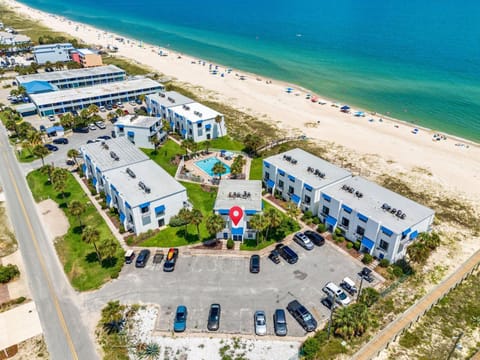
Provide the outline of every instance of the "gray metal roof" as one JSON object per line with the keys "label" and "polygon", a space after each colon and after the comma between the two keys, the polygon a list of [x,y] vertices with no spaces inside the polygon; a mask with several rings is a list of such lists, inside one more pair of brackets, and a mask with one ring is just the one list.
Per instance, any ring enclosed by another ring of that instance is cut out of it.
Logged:
{"label": "gray metal roof", "polygon": [[[433,210],[387,189],[375,183],[360,177],[354,177],[331,186],[321,191],[325,194],[343,202],[344,204],[358,212],[381,223],[381,225],[397,233],[399,233],[427,218],[434,214]],[[392,209],[401,210],[402,213],[406,214],[405,220],[381,208],[383,204],[388,204]],[[343,186],[354,188],[353,192],[349,192],[348,189],[343,188]],[[361,197],[357,196],[357,192],[362,193]]]}
{"label": "gray metal roof", "polygon": [[[114,185],[119,192],[130,205],[131,207],[135,207],[141,204],[161,199],[180,192],[186,192],[185,188],[162,168],[151,160],[147,160],[105,172],[104,175],[109,182]],[[145,192],[140,186],[139,182],[143,183],[150,189],[150,193]],[[127,167],[136,175],[133,179],[127,172]],[[185,198],[188,196],[185,193]]]}
{"label": "gray metal roof", "polygon": [[[350,172],[303,150],[298,148],[266,158],[265,161],[301,180],[305,183],[309,185],[314,189],[319,189],[330,185],[341,180],[351,176]],[[323,178],[314,174],[315,170],[318,170],[325,175]],[[309,168],[313,169],[313,172],[307,170]],[[292,163],[291,160],[296,160],[296,163]]]}
{"label": "gray metal roof", "polygon": [[66,48],[73,48],[73,45],[70,43],[56,43],[54,44],[46,44],[34,46],[33,48],[34,52],[35,50],[39,50],[55,48],[59,47]]}
{"label": "gray metal roof", "polygon": [[[101,142],[97,142],[81,146],[80,149],[84,154],[88,155],[98,168],[102,172],[132,164],[148,160],[148,156],[140,150],[125,137],[116,138]],[[119,160],[115,160],[112,156],[112,152],[118,156]]]}
{"label": "gray metal roof", "polygon": [[[221,180],[219,186],[216,201],[215,200],[214,210],[229,209],[236,205],[241,207],[246,210],[251,210],[262,211],[262,185],[260,180]],[[235,194],[239,194],[241,196],[236,196]]]}
{"label": "gray metal roof", "polygon": [[161,118],[130,114],[122,117],[119,117],[116,123],[115,122],[115,126],[122,125],[128,127],[145,128],[149,128],[156,123],[161,121]]}
{"label": "gray metal roof", "polygon": [[121,93],[125,93],[132,91],[159,92],[164,86],[155,81],[147,78],[124,81],[119,81],[98,85],[58,91],[30,95],[30,97],[37,106],[54,104],[57,103],[75,101],[81,101],[85,99],[94,99],[106,95],[117,95]]}
{"label": "gray metal roof", "polygon": [[106,66],[102,66],[86,68],[68,70],[48,72],[45,72],[20,76],[17,76],[16,79],[20,84],[36,80],[41,81],[45,81],[49,82],[53,81],[70,80],[74,79],[79,78],[89,77],[97,75],[107,75],[116,73],[120,72],[125,74],[125,71],[118,67],[114,65],[108,65]]}
{"label": "gray metal roof", "polygon": [[185,104],[193,103],[193,100],[177,92],[173,91],[169,91],[161,93],[148,95],[148,98],[163,106],[167,108]]}

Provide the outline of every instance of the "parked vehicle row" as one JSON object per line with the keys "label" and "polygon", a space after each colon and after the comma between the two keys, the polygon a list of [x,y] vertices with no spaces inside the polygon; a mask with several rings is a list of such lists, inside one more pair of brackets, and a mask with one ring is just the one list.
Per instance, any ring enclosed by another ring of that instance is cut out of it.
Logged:
{"label": "parked vehicle row", "polygon": [[[170,248],[165,259],[163,267],[163,272],[170,272],[174,271],[179,252],[179,248]],[[139,254],[135,262],[135,267],[142,268],[146,266],[150,257],[151,253],[149,249],[142,249]],[[132,250],[128,250],[125,254],[125,264],[131,264],[135,257],[135,252]],[[164,257],[162,250],[157,250],[154,255],[153,262],[155,264],[160,264]]]}

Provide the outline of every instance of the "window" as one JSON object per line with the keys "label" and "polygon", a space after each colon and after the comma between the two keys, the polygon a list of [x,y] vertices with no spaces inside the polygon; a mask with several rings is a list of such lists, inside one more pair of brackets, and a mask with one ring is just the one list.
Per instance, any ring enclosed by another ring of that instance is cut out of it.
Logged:
{"label": "window", "polygon": [[157,210],[156,215],[157,219],[159,217],[163,217],[165,215],[165,211],[164,210],[162,211],[158,211]]}
{"label": "window", "polygon": [[294,188],[291,186],[289,186],[288,192],[289,194],[293,194],[294,192]]}
{"label": "window", "polygon": [[141,213],[144,214],[149,212],[149,207],[147,206],[142,208],[141,209]]}
{"label": "window", "polygon": [[279,180],[278,185],[279,188],[282,189],[283,189],[284,185],[284,182],[281,180]]}
{"label": "window", "polygon": [[129,217],[129,222],[132,223],[133,223],[133,218],[131,214],[130,213],[128,219]]}
{"label": "window", "polygon": [[269,180],[270,178],[270,176],[268,172],[266,172],[264,176],[265,181],[266,180]]}
{"label": "window", "polygon": [[147,225],[151,223],[151,219],[150,216],[146,216],[142,217],[142,223],[143,225]]}
{"label": "window", "polygon": [[343,226],[347,228],[349,227],[349,219],[348,219],[344,217],[343,216],[341,222],[342,226]]}
{"label": "window", "polygon": [[329,215],[329,208],[325,206],[323,206],[322,210],[322,214],[327,215]]}
{"label": "window", "polygon": [[197,127],[200,128],[202,127],[202,123],[200,121],[198,124],[197,122]]}
{"label": "window", "polygon": [[388,251],[389,243],[383,240],[380,240],[379,248],[385,251]]}
{"label": "window", "polygon": [[211,134],[207,134],[206,138],[209,140],[210,138],[211,140]]}
{"label": "window", "polygon": [[310,196],[306,195],[304,197],[304,203],[306,204],[310,204],[311,200]]}
{"label": "window", "polygon": [[365,232],[365,229],[363,227],[359,226],[357,226],[356,233],[359,235],[363,236]]}

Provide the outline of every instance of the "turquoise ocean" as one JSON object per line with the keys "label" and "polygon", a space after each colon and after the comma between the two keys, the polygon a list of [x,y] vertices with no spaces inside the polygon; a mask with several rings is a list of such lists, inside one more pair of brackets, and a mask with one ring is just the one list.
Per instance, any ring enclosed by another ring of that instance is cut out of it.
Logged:
{"label": "turquoise ocean", "polygon": [[480,143],[480,0],[420,0],[412,1],[390,0],[244,0],[240,1],[198,0],[167,1],[163,0],[126,1],[122,0],[78,0],[73,2],[62,0],[21,0],[27,5],[130,37],[242,70],[300,85],[329,98],[469,139]]}

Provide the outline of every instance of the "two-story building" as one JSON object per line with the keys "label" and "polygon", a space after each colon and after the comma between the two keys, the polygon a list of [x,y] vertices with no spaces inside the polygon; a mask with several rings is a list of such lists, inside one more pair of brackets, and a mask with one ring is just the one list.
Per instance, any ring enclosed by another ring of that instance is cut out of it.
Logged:
{"label": "two-story building", "polygon": [[268,192],[280,195],[284,200],[293,202],[299,206],[302,211],[310,211],[315,215],[317,214],[319,201],[322,190],[327,187],[338,183],[351,177],[351,173],[348,171],[328,162],[301,149],[296,148],[289,151],[266,158],[263,162],[263,179],[264,185]]}
{"label": "two-story building", "polygon": [[82,67],[87,68],[91,67],[102,66],[103,64],[102,58],[98,51],[89,49],[76,49],[70,52],[71,60],[76,62],[82,65]]}
{"label": "two-story building", "polygon": [[190,139],[197,142],[214,139],[218,137],[225,136],[227,132],[223,115],[212,109],[206,106],[196,102],[181,105],[168,109],[167,113],[167,118],[170,123],[172,130],[177,132],[185,139]]}
{"label": "two-story building", "polygon": [[27,45],[31,43],[31,39],[27,36],[25,35],[12,33],[1,31],[0,32],[0,45],[13,46],[11,47],[23,45]]}
{"label": "two-story building", "polygon": [[[217,234],[217,238],[232,239],[238,241],[242,241],[245,239],[256,239],[256,231],[249,227],[249,221],[252,216],[263,211],[262,200],[262,186],[261,181],[255,180],[221,180],[219,186],[216,200],[214,206],[214,212],[222,216],[226,224],[225,228]],[[242,211],[241,216],[237,215],[236,223],[233,222],[230,216],[230,210],[237,205]]]}
{"label": "two-story building", "polygon": [[42,65],[48,62],[52,63],[59,62],[67,62],[71,60],[70,55],[70,51],[75,50],[71,43],[58,43],[56,44],[47,44],[35,46],[33,48],[33,53],[35,60],[36,64]]}
{"label": "two-story building", "polygon": [[148,148],[152,149],[155,147],[152,139],[156,138],[161,142],[167,137],[167,133],[162,130],[162,121],[160,118],[137,115],[126,115],[118,119],[114,126],[114,130],[117,137],[121,137],[125,136],[130,142],[141,148]]}
{"label": "two-story building", "polygon": [[426,207],[361,177],[354,177],[323,189],[319,204],[318,215],[331,231],[338,227],[349,241],[361,241],[361,251],[368,253],[381,259],[385,258],[392,262],[399,260],[405,256],[408,245],[416,238],[419,233],[430,231],[434,216],[434,211]]}
{"label": "two-story building", "polygon": [[181,208],[188,205],[186,189],[165,171],[124,137],[101,142],[86,144],[80,148],[84,161],[83,170],[86,176],[99,191],[105,193],[107,205],[118,210],[121,223],[127,230],[131,230],[137,235],[143,232],[161,227],[169,223],[171,217],[178,214]]}
{"label": "two-story building", "polygon": [[[147,108],[148,113],[152,116],[159,117],[163,119],[169,119],[171,118],[169,109],[181,105],[189,104],[195,101],[177,92],[173,91],[167,91],[165,92],[161,92],[157,94],[151,94],[146,96],[145,100]],[[173,129],[174,124],[173,122],[170,124]]]}

